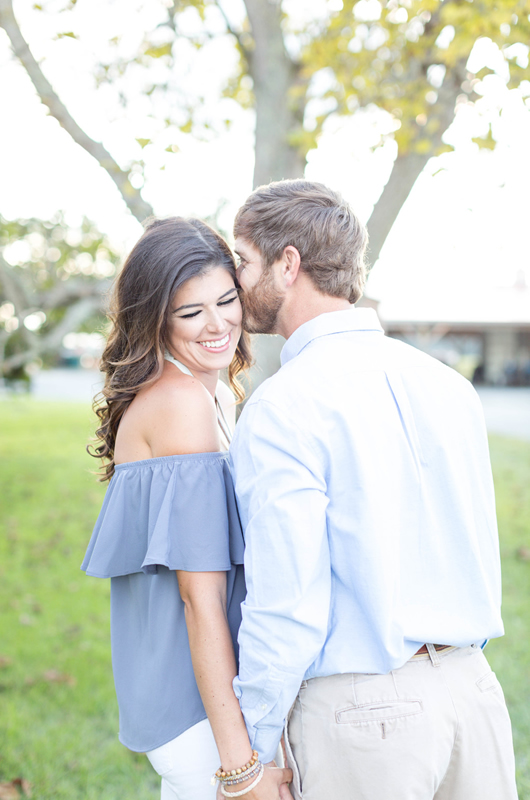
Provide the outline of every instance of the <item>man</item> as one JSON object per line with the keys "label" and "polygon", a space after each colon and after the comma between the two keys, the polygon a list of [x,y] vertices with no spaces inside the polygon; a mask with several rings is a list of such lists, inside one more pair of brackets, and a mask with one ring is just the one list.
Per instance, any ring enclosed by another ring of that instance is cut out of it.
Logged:
{"label": "man", "polygon": [[516,800],[511,726],[501,689],[480,648],[488,638],[501,636],[499,551],[487,440],[479,399],[471,385],[460,375],[414,348],[386,337],[373,310],[353,307],[363,290],[366,231],[341,197],[322,185],[305,181],[282,181],[255,190],[238,213],[234,228],[247,330],[285,336],[281,370],[258,388],[243,411],[231,449],[236,488],[246,540],[247,595],[240,634],[240,673],[234,682],[251,740],[264,762],[272,759],[285,724],[287,757],[294,774],[292,793],[305,800]]}

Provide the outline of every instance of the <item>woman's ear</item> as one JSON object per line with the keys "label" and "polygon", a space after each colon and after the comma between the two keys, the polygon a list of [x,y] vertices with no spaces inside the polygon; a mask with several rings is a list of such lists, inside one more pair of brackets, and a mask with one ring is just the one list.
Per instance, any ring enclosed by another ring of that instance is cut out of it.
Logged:
{"label": "woman's ear", "polygon": [[301,264],[300,252],[293,246],[289,245],[284,250],[280,260],[281,262],[280,274],[283,280],[285,287],[288,288],[294,284],[299,273]]}

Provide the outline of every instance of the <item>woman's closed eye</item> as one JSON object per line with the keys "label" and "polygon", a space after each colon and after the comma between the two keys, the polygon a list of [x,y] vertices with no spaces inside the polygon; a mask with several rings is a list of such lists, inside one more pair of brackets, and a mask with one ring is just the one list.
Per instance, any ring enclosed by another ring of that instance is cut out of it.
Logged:
{"label": "woman's closed eye", "polygon": [[[216,306],[223,306],[228,305],[234,302],[238,298],[238,294],[235,294],[227,300],[219,301]],[[186,314],[179,315],[179,319],[187,319],[195,317],[200,313],[202,309],[197,310],[197,311]]]}

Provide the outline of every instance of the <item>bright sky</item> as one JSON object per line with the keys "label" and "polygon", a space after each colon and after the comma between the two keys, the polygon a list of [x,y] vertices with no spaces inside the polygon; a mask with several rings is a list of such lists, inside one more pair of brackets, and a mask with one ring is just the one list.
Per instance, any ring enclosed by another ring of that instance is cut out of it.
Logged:
{"label": "bright sky", "polygon": [[[230,42],[220,36],[209,45],[206,58],[199,58],[192,48],[182,44],[182,64],[175,77],[177,98],[190,98],[198,91],[204,98],[202,117],[229,116],[233,121],[231,130],[215,132],[202,143],[147,118],[148,103],[140,98],[123,111],[110,87],[94,88],[94,62],[108,55],[108,38],[126,31],[121,51],[134,53],[145,31],[161,20],[163,3],[125,0],[79,2],[74,14],[39,13],[21,0],[14,6],[24,33],[49,80],[81,126],[94,138],[102,141],[122,166],[141,156],[146,160],[144,195],[158,214],[209,215],[223,202],[220,224],[229,232],[235,211],[251,190],[253,162],[253,116],[229,100],[219,100],[219,90],[235,59]],[[472,297],[476,285],[509,286],[522,270],[530,284],[528,234],[530,170],[530,102],[518,92],[507,90],[496,50],[484,45],[472,54],[478,65],[487,62],[502,74],[487,77],[481,116],[462,106],[448,136],[456,151],[429,162],[401,213],[369,282],[369,294],[381,300],[387,316],[398,315],[404,303],[434,295],[450,305],[458,291]],[[46,112],[21,66],[12,60],[6,35],[0,30],[0,86],[2,175],[0,182],[0,213],[6,217],[49,217],[60,208],[74,224],[84,213],[126,250],[134,243],[142,228],[130,217],[114,185],[93,159],[81,150]],[[379,116],[366,112],[346,122],[331,119],[317,149],[310,154],[306,177],[322,181],[342,191],[365,221],[389,176],[395,150],[392,143],[376,149],[381,123]],[[493,130],[499,143],[495,152],[479,151],[470,139],[485,130],[485,120],[496,117],[500,106],[504,109]],[[60,30],[80,31],[82,40],[53,39]],[[133,94],[146,78],[137,73],[125,89]],[[155,143],[142,151],[135,138],[152,138]],[[235,18],[242,11],[239,0],[227,4]],[[177,143],[180,152],[168,154],[164,147]],[[53,11],[64,3],[52,0],[47,7]],[[131,4],[140,9],[132,15]]]}

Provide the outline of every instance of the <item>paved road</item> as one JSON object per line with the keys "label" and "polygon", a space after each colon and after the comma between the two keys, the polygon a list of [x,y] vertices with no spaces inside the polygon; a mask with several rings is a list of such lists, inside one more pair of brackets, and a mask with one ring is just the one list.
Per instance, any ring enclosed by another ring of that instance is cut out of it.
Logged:
{"label": "paved road", "polygon": [[[530,441],[530,388],[501,388],[485,387],[478,390],[482,402],[489,431]],[[53,369],[39,372],[34,378],[34,396],[38,399],[55,401],[60,400],[77,401],[90,403],[94,394],[102,387],[101,374],[94,370],[70,369]]]}
{"label": "paved road", "polygon": [[33,395],[36,399],[58,401],[56,400],[87,402],[91,403],[94,395],[101,389],[103,382],[101,373],[95,370],[57,368],[59,369],[42,370],[33,377]]}
{"label": "paved road", "polygon": [[484,410],[488,431],[530,441],[530,388],[515,387],[505,388],[481,387],[478,391]]}

